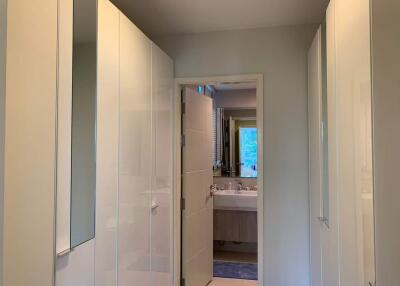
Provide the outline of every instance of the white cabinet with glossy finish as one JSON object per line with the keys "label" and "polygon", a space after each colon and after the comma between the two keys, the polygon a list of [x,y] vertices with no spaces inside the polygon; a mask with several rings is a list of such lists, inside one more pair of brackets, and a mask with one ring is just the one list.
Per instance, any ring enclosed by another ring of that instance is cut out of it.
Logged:
{"label": "white cabinet with glossy finish", "polygon": [[[310,249],[321,248],[321,261],[312,260],[312,269],[318,269],[321,265],[321,286],[355,286],[374,285],[375,277],[374,220],[372,150],[372,98],[370,30],[370,8],[368,0],[331,0],[327,12],[327,83],[328,109],[329,211],[329,224],[322,228],[320,241],[312,244]],[[317,281],[319,277],[312,277]]]}
{"label": "white cabinet with glossy finish", "polygon": [[140,281],[142,286],[150,285],[150,220],[151,186],[152,149],[152,140],[151,136],[152,124],[151,107],[152,102],[151,93],[151,41],[121,13],[120,20],[120,103],[119,170],[119,214],[118,237],[118,274],[119,286],[131,285],[133,281]]}
{"label": "white cabinet with glossy finish", "polygon": [[171,286],[173,279],[173,232],[172,228],[173,220],[172,216],[173,212],[172,198],[173,186],[173,130],[173,61],[159,48],[152,43],[152,129],[152,152],[153,156],[152,161],[151,184],[151,242],[150,246],[151,258],[151,285],[160,285]]}
{"label": "white cabinet with glossy finish", "polygon": [[4,235],[3,274],[0,278],[6,286],[18,286],[31,285],[52,286],[54,277],[55,190],[56,118],[57,72],[57,1],[44,0],[34,1],[15,0],[8,1],[7,14],[6,96],[5,127],[5,154]]}
{"label": "white cabinet with glossy finish", "polygon": [[337,155],[336,157],[337,148],[336,143],[338,139],[336,133],[337,126],[335,121],[336,115],[336,48],[336,37],[335,33],[336,15],[335,6],[332,1],[326,12],[326,26],[327,40],[326,44],[327,50],[327,96],[328,138],[328,152],[329,196],[329,207],[330,211],[329,218],[329,228],[325,227],[321,235],[322,261],[322,285],[327,286],[335,286],[339,285],[339,281],[338,232],[337,190]]}
{"label": "white cabinet with glossy finish", "polygon": [[310,195],[310,244],[311,286],[321,286],[321,259],[321,233],[323,229],[323,223],[319,219],[322,215],[322,209],[321,205],[322,199],[322,172],[321,174],[322,166],[322,152],[321,147],[322,140],[321,127],[322,113],[321,115],[322,101],[322,68],[321,45],[321,28],[320,26],[308,53],[308,80],[309,86],[308,104],[309,126],[309,173]]}
{"label": "white cabinet with glossy finish", "polygon": [[118,174],[119,130],[119,21],[120,13],[118,9],[107,0],[99,0],[98,5],[98,82],[97,109],[97,129],[96,200],[96,227],[95,250],[95,286],[116,286],[117,282],[116,278],[117,274],[117,239],[118,217]]}
{"label": "white cabinet with glossy finish", "polygon": [[374,230],[372,149],[371,92],[372,88],[371,75],[370,20],[370,4],[368,0],[335,0],[336,21],[335,25],[336,43],[336,100],[337,150],[338,168],[337,179],[339,240],[340,274],[342,286],[363,286],[375,282],[374,263]]}
{"label": "white cabinet with glossy finish", "polygon": [[95,285],[131,285],[137,283],[141,285],[172,285],[172,185],[173,163],[173,61],[153,43],[124,15],[107,0],[99,0],[99,7],[98,119],[97,190],[96,254]]}

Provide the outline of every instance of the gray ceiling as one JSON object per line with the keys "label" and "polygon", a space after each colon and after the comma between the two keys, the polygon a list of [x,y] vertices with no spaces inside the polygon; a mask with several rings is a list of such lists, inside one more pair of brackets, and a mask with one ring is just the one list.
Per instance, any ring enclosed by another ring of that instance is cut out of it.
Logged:
{"label": "gray ceiling", "polygon": [[140,28],[146,33],[152,36],[163,35],[169,35],[204,32],[264,27],[284,25],[309,24],[319,23],[323,16],[324,12],[329,0],[111,0]]}

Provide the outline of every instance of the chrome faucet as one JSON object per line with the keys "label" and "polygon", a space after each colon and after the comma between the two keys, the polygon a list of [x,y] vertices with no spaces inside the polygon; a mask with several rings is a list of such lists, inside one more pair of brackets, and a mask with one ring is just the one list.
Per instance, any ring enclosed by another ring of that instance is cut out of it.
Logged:
{"label": "chrome faucet", "polygon": [[236,189],[237,193],[238,193],[244,189],[243,183],[241,181],[237,181],[237,188]]}

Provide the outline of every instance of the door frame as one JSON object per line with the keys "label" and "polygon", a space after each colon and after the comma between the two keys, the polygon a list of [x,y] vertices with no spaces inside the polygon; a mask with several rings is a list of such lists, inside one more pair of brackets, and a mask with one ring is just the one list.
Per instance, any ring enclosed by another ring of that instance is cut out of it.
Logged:
{"label": "door frame", "polygon": [[263,144],[264,140],[263,131],[264,123],[263,121],[264,117],[263,112],[264,107],[263,103],[264,99],[264,79],[263,74],[249,74],[247,75],[217,76],[211,77],[175,78],[174,87],[174,109],[173,113],[174,121],[174,150],[173,199],[173,232],[172,236],[173,244],[173,274],[174,286],[180,286],[181,272],[181,196],[182,192],[181,179],[181,172],[182,168],[181,163],[181,90],[182,85],[213,84],[220,82],[235,82],[252,81],[256,82],[256,100],[257,122],[258,170],[257,183],[258,189],[257,206],[258,254],[257,252],[258,274],[258,285],[263,285],[263,267],[264,263],[263,252],[264,230],[263,225],[264,212],[263,197],[263,187],[264,163]]}

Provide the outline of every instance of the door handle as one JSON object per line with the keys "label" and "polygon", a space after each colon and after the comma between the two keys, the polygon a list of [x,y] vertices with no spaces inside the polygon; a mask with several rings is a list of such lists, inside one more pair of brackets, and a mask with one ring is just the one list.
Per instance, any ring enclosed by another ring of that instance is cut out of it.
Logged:
{"label": "door handle", "polygon": [[160,206],[157,202],[153,202],[151,206],[151,210],[155,210],[156,209]]}
{"label": "door handle", "polygon": [[325,217],[320,217],[322,216],[316,218],[321,222],[325,222],[324,223],[328,221],[329,220]]}
{"label": "door handle", "polygon": [[213,197],[217,189],[217,185],[215,183],[214,185],[210,185],[210,190],[209,197]]}

